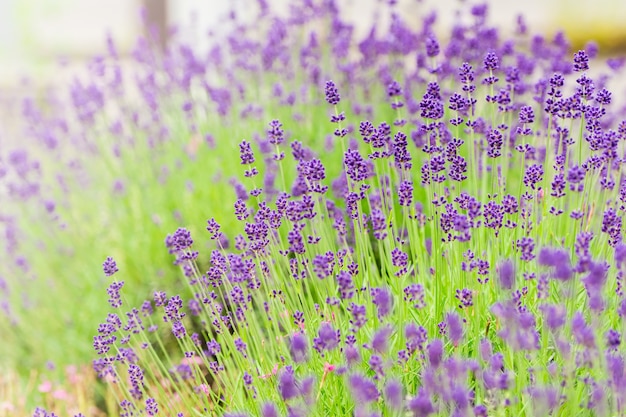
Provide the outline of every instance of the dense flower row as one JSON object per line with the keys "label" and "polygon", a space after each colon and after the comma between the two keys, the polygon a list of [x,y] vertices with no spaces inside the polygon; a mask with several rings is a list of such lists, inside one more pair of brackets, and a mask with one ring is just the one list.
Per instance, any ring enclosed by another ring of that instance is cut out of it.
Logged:
{"label": "dense flower row", "polygon": [[[320,150],[286,138],[287,121],[273,120],[256,144],[266,163],[262,167],[250,141],[241,141],[239,155],[247,186],[238,185],[234,212],[244,231],[231,242],[212,218],[206,227],[216,248],[205,254],[195,250],[189,230],[180,227],[165,243],[185,277],[192,298],[156,291],[153,299],[126,313],[126,321],[114,312],[99,329],[93,343],[101,357],[93,363],[102,377],[113,379],[131,395],[121,403],[124,416],[140,410],[156,415],[155,399],[168,414],[186,415],[204,409],[235,416],[260,413],[264,416],[337,415],[495,415],[507,409],[514,415],[574,415],[584,408],[598,416],[625,412],[626,372],[621,342],[626,306],[621,285],[626,248],[622,241],[622,203],[626,198],[620,168],[626,129],[610,111],[611,93],[587,74],[591,49],[577,52],[571,61],[564,38],[532,38],[532,56],[517,50],[515,41],[500,41],[495,31],[485,25],[485,7],[473,7],[475,22],[470,26],[456,26],[444,53],[427,25],[420,35],[402,26],[397,43],[370,38],[361,44],[362,60],[372,63],[388,54],[417,55],[418,70],[395,80],[391,68],[381,66],[380,81],[385,86],[393,121],[371,122],[391,115],[377,104],[365,113],[349,108],[337,84],[328,80],[322,88],[331,113],[327,130],[334,131],[332,143],[342,149],[341,169],[333,182],[327,180],[327,170],[340,162],[318,157]],[[286,187],[288,152],[296,168],[290,188],[260,187],[256,177],[262,174],[280,177]],[[163,326],[175,337],[183,355],[179,361],[153,352],[164,337]],[[363,69],[356,64],[342,71],[348,80],[358,80]],[[120,283],[115,281],[109,289],[112,307],[118,307]],[[353,99],[358,98],[358,81],[342,84]],[[423,76],[430,80],[421,98],[414,93]],[[341,33],[342,24],[334,14],[333,29]],[[568,78],[576,79],[573,88],[564,88]],[[105,270],[116,269],[108,258]]]}

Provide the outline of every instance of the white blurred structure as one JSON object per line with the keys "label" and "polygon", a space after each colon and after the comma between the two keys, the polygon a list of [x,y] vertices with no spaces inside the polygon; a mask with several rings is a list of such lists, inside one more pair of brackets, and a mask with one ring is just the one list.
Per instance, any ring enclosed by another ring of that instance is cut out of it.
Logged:
{"label": "white blurred structure", "polygon": [[141,32],[141,21],[139,11],[141,0],[0,0],[0,86],[9,86],[14,83],[16,79],[25,74],[47,78],[50,71],[56,70],[58,58],[64,57],[68,58],[89,56],[104,52],[106,46],[106,34],[110,33],[123,48],[128,49]]}
{"label": "white blurred structure", "polygon": [[[257,0],[0,0],[0,86],[14,85],[20,74],[27,73],[46,79],[53,76],[57,68],[55,58],[59,56],[82,58],[105,52],[105,34],[110,32],[122,52],[128,52],[135,40],[143,31],[142,21],[139,10],[143,7],[162,9],[168,26],[178,28],[177,37],[194,44],[200,52],[205,48],[207,30],[223,34],[230,27],[229,12],[234,9],[239,19],[253,21],[259,8]],[[455,18],[454,10],[461,6],[485,2],[490,6],[490,21],[506,31],[513,31],[517,14],[524,15],[531,31],[553,32],[557,26],[569,26],[570,31],[585,30],[595,22],[595,31],[615,32],[626,18],[626,1],[622,0],[519,0],[398,0],[396,8],[404,19],[417,23],[425,15],[434,9],[438,11],[437,29],[443,36]],[[386,0],[335,0],[345,18],[355,24],[357,35],[365,33],[373,21],[384,27],[389,16],[378,12]],[[266,0],[274,10],[286,13],[289,3],[303,0]]]}
{"label": "white blurred structure", "polygon": [[[200,51],[206,44],[206,34],[209,29],[215,33],[225,33],[230,27],[229,13],[235,11],[237,18],[251,23],[259,10],[258,0],[207,1],[203,0],[168,0],[168,24],[177,28],[177,36],[186,41],[192,41]],[[470,2],[472,4],[489,3],[491,21],[505,31],[514,29],[517,15],[523,14],[531,29],[541,31],[552,26],[558,13],[558,6],[563,4],[564,0],[526,0],[522,2],[515,0],[486,0]],[[416,24],[433,10],[438,12],[437,26],[443,36],[456,19],[455,11],[469,3],[463,0],[397,0],[396,9],[404,19]],[[365,36],[374,21],[380,27],[385,27],[389,20],[388,14],[379,12],[383,9],[387,10],[386,1],[376,0],[335,0],[344,19],[354,24],[357,36]],[[284,15],[288,13],[290,0],[265,0],[271,6],[272,10]]]}

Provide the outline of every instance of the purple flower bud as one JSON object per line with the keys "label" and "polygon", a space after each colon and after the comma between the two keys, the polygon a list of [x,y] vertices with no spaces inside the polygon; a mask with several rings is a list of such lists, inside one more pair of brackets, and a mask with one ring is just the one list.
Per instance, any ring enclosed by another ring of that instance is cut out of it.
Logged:
{"label": "purple flower bud", "polygon": [[567,312],[564,306],[558,305],[544,304],[538,308],[543,311],[544,317],[544,322],[547,326],[549,328],[554,331],[565,325]]}
{"label": "purple flower bud", "polygon": [[340,342],[340,331],[334,329],[330,323],[325,322],[321,324],[321,325],[318,331],[318,337],[313,339],[313,348],[323,355],[323,352],[332,350],[338,346]]}
{"label": "purple flower bud", "polygon": [[574,54],[574,63],[573,68],[575,72],[580,72],[587,71],[589,68],[589,58],[586,51],[582,50],[580,50]]}
{"label": "purple flower bud", "polygon": [[179,339],[184,337],[186,334],[186,330],[182,322],[181,321],[177,321],[172,324],[172,332],[175,337]]}
{"label": "purple flower bud", "polygon": [[432,367],[437,368],[441,362],[443,358],[443,349],[444,345],[441,339],[434,339],[427,345],[428,355],[429,361]]}
{"label": "purple flower bud", "polygon": [[389,337],[393,330],[391,326],[385,326],[374,334],[371,344],[372,349],[377,352],[383,354],[387,352],[388,346]]}
{"label": "purple flower bud", "polygon": [[283,400],[287,401],[298,396],[299,396],[299,391],[293,370],[289,366],[283,370],[279,377],[278,386],[279,392],[283,399]]}
{"label": "purple flower bud", "polygon": [[278,417],[278,411],[276,407],[273,403],[265,403],[262,407],[261,409],[261,413],[262,417]]}
{"label": "purple flower bud", "polygon": [[427,38],[425,43],[426,45],[426,52],[427,56],[431,57],[435,57],[439,54],[440,50],[440,47],[438,42],[434,35],[432,35]]}
{"label": "purple flower bud", "polygon": [[459,342],[463,339],[463,327],[462,320],[456,313],[452,312],[446,315],[446,322],[448,330],[448,335],[455,346],[458,346]]}
{"label": "purple flower bud", "polygon": [[518,250],[520,250],[521,254],[520,259],[523,261],[529,261],[535,258],[533,251],[535,246],[533,238],[524,236],[516,241],[516,246]]}
{"label": "purple flower bud", "polygon": [[308,361],[308,342],[306,336],[302,333],[297,333],[292,336],[290,343],[290,351],[292,359],[297,363],[302,363]]}
{"label": "purple flower bud", "polygon": [[409,400],[408,404],[408,408],[412,413],[413,417],[414,416],[426,417],[435,412],[435,409],[431,401],[430,396],[426,390],[422,387],[420,387],[416,396]]}
{"label": "purple flower bud", "polygon": [[337,282],[339,289],[341,299],[350,299],[354,296],[354,292],[355,288],[353,283],[352,276],[349,272],[343,270],[338,273],[337,278]]}
{"label": "purple flower bud", "polygon": [[398,188],[398,193],[399,205],[405,207],[410,207],[412,203],[413,197],[413,185],[412,181],[408,180],[403,180],[400,184]]}
{"label": "purple flower bud", "polygon": [[240,146],[240,154],[241,164],[244,165],[249,165],[255,162],[255,159],[251,148],[251,144],[245,140],[240,143],[239,148]]}
{"label": "purple flower bud", "polygon": [[338,92],[338,90],[334,82],[330,80],[326,82],[325,88],[325,92],[326,100],[329,104],[334,105],[338,104],[340,100],[340,96]]}
{"label": "purple flower bud", "polygon": [[394,97],[399,96],[402,94],[402,90],[399,83],[397,81],[393,81],[388,85],[387,89],[387,93],[389,97]]}
{"label": "purple flower bud", "polygon": [[499,275],[499,282],[501,287],[506,290],[509,290],[513,288],[515,281],[515,272],[513,262],[509,259],[502,262],[497,268]]}
{"label": "purple flower bud", "polygon": [[146,413],[150,416],[155,416],[158,412],[158,406],[156,400],[153,398],[147,398],[146,401],[146,405],[145,409]]}
{"label": "purple flower bud", "polygon": [[267,131],[268,139],[270,144],[276,145],[280,145],[284,140],[284,132],[282,128],[282,124],[277,120],[273,120],[269,123],[269,127]]}
{"label": "purple flower bud", "polygon": [[110,276],[116,273],[118,270],[116,263],[111,257],[107,257],[105,261],[103,263],[103,269],[104,273],[106,276]]}
{"label": "purple flower bud", "polygon": [[608,349],[617,349],[621,343],[621,336],[619,332],[613,329],[610,329],[606,334],[606,345]]}
{"label": "purple flower bud", "polygon": [[494,52],[488,52],[485,56],[483,63],[484,64],[484,68],[489,71],[489,70],[493,71],[499,68],[499,60],[497,56]]}
{"label": "purple flower bud", "polygon": [[107,293],[109,297],[108,303],[114,308],[118,308],[121,307],[122,303],[120,292],[124,284],[124,281],[116,281],[111,284],[107,289]]}
{"label": "purple flower bud", "polygon": [[388,315],[391,311],[393,303],[392,293],[387,288],[373,288],[371,291],[373,302],[377,307],[378,312],[377,313],[379,319],[381,319]]}
{"label": "purple flower bud", "polygon": [[619,242],[615,247],[614,260],[615,258],[615,265],[619,270],[623,267],[626,262],[626,244]]}
{"label": "purple flower bud", "polygon": [[580,311],[576,311],[572,320],[572,333],[576,341],[580,344],[588,348],[595,348],[595,338],[593,328],[587,325],[583,316]]}
{"label": "purple flower bud", "polygon": [[358,374],[352,374],[348,379],[349,386],[353,397],[357,403],[369,403],[377,401],[380,395],[375,383],[368,378]]}
{"label": "purple flower bud", "polygon": [[386,403],[391,409],[398,411],[402,410],[403,406],[403,387],[400,381],[396,379],[389,379],[386,384],[384,388],[384,395]]}

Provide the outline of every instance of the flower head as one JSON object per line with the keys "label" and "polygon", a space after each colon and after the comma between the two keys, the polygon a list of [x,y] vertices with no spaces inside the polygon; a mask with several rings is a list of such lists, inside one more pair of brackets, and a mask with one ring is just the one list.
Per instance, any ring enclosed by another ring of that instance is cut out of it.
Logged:
{"label": "flower head", "polygon": [[118,268],[115,261],[111,257],[107,257],[105,261],[103,263],[103,269],[104,273],[106,276],[110,276],[114,274],[118,271]]}
{"label": "flower head", "polygon": [[326,82],[325,88],[325,92],[326,100],[329,104],[334,105],[338,104],[340,100],[340,96],[338,92],[338,90],[334,82],[330,80]]}

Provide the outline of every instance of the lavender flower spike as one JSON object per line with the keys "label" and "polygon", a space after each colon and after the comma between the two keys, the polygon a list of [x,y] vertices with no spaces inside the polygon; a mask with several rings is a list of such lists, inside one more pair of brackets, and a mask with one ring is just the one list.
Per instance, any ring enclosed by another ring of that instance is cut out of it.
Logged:
{"label": "lavender flower spike", "polygon": [[116,263],[111,257],[107,257],[105,261],[103,263],[103,270],[105,275],[107,276],[111,276],[117,272],[118,270]]}

